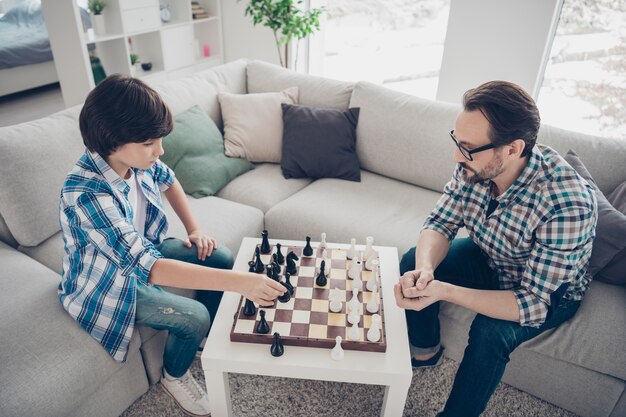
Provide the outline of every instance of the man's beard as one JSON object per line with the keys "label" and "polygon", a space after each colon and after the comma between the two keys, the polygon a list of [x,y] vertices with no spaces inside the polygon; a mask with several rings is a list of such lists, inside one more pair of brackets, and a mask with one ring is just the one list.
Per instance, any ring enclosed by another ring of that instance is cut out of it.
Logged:
{"label": "man's beard", "polygon": [[[464,162],[459,164],[464,168],[463,175],[464,180],[470,184],[474,184],[493,179],[499,175],[504,171],[502,157],[497,153],[494,158],[484,169],[479,172],[468,166]],[[469,170],[474,174],[471,176],[467,175]]]}

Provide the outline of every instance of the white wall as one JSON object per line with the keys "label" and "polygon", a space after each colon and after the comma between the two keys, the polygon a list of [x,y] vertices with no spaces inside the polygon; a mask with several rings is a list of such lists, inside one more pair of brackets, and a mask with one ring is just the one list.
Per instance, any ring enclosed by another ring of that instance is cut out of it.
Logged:
{"label": "white wall", "polygon": [[225,56],[224,57],[224,62],[230,62],[241,58],[258,59],[280,65],[279,57],[272,32],[269,28],[261,25],[253,26],[252,17],[244,15],[247,2],[246,0],[221,0],[222,24]]}
{"label": "white wall", "polygon": [[460,104],[463,92],[491,80],[505,80],[517,83],[536,99],[538,95],[557,24],[563,0],[451,0],[448,24],[436,99]]}

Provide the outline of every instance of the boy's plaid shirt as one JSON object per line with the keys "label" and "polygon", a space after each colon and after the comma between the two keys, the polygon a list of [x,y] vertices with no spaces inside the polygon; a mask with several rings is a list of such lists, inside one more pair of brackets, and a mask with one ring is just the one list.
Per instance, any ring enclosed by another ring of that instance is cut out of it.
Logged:
{"label": "boy's plaid shirt", "polygon": [[147,201],[145,236],[137,233],[133,225],[133,210],[128,201],[129,186],[112,169],[99,154],[86,151],[69,173],[61,190],[60,219],[65,247],[61,280],[58,291],[60,300],[64,308],[118,361],[125,361],[134,327],[137,280],[146,284],[153,264],[161,255],[155,248],[167,231],[167,221],[159,192],[169,188],[174,182],[173,172],[159,160],[148,171],[134,169]]}
{"label": "boy's plaid shirt", "polygon": [[444,193],[425,222],[424,228],[438,231],[450,240],[454,238],[459,228],[465,226],[472,240],[479,246],[489,259],[489,264],[497,275],[501,289],[513,289],[520,311],[519,320],[521,325],[539,327],[546,319],[550,306],[559,302],[560,298],[582,300],[592,278],[585,274],[591,253],[597,218],[596,201],[592,187],[573,170],[556,151],[548,147],[536,145],[530,157],[528,164],[514,184],[497,199],[499,204],[489,217],[485,218],[491,196],[491,180],[471,185],[464,181],[461,167],[457,165],[452,180],[445,186]]}

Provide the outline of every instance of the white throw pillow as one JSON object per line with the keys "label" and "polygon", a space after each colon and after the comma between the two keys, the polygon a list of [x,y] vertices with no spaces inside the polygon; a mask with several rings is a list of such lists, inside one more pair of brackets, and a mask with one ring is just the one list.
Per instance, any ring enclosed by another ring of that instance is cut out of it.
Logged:
{"label": "white throw pillow", "polygon": [[280,92],[274,93],[242,94],[220,93],[218,99],[220,103],[224,125],[224,135],[225,155],[233,157],[237,157],[256,162],[268,162],[279,163],[281,158],[283,131],[283,124],[281,103],[298,104],[298,87],[291,87]]}

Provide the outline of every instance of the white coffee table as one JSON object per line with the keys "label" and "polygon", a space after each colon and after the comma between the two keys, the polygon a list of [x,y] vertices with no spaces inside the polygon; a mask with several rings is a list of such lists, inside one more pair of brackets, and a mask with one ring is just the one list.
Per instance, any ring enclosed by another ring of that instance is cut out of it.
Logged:
{"label": "white coffee table", "polygon": [[[343,361],[335,361],[330,358],[330,349],[293,346],[285,346],[285,353],[279,358],[270,356],[269,345],[234,342],[230,342],[230,332],[240,298],[240,294],[228,292],[224,294],[201,358],[211,405],[212,415],[218,417],[233,415],[228,373],[236,373],[378,385],[385,385],[385,391],[381,415],[387,417],[402,416],[412,377],[412,371],[404,311],[396,306],[393,294],[393,286],[399,278],[399,264],[396,248],[375,246],[381,260],[381,280],[387,340],[387,351],[383,353],[346,350]],[[261,241],[257,238],[244,238],[233,269],[247,271],[249,261],[256,245]],[[302,242],[275,239],[270,243],[279,242],[286,246],[303,244]],[[332,246],[348,249],[349,244]]]}

